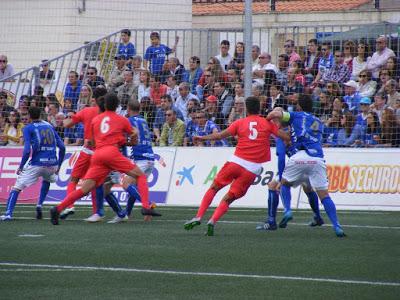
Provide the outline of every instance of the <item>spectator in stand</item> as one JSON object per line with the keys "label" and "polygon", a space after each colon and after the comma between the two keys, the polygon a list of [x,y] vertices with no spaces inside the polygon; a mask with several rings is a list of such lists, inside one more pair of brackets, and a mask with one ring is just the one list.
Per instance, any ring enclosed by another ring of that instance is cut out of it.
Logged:
{"label": "spectator in stand", "polygon": [[79,123],[74,126],[75,127],[65,128],[64,135],[64,144],[70,146],[79,146],[83,145],[83,133],[84,131],[82,123]]}
{"label": "spectator in stand", "polygon": [[260,54],[261,51],[259,46],[257,45],[253,45],[252,48],[252,67],[253,67],[259,63],[259,59],[258,58]]}
{"label": "spectator in stand", "polygon": [[189,100],[194,99],[200,103],[200,102],[197,96],[191,93],[190,92],[190,88],[189,83],[185,82],[182,82],[179,86],[179,94],[178,98],[177,98],[174,106],[176,110],[179,110],[182,114],[186,121],[188,117],[187,104]]}
{"label": "spectator in stand", "polygon": [[24,126],[22,122],[20,120],[20,116],[19,112],[15,109],[13,109],[13,110],[9,112],[8,117],[6,120],[6,124],[2,135],[0,135],[0,140],[8,146],[18,146],[23,144],[23,133],[22,131]]}
{"label": "spectator in stand", "polygon": [[390,79],[385,85],[384,89],[387,97],[387,105],[393,109],[395,108],[397,100],[400,99],[400,93],[398,92],[397,91],[397,83],[394,79]]}
{"label": "spectator in stand", "polygon": [[138,99],[140,103],[143,97],[150,97],[150,72],[146,70],[142,70],[140,74],[140,83],[138,87]]}
{"label": "spectator in stand", "polygon": [[63,111],[61,112],[65,115],[66,115],[70,112],[74,111],[72,105],[72,100],[67,98],[68,99],[64,99]]}
{"label": "spectator in stand", "polygon": [[183,146],[187,147],[188,146],[194,146],[193,142],[193,138],[197,133],[197,132],[198,123],[196,119],[197,112],[200,110],[197,108],[190,108],[188,111],[188,115],[189,117],[185,123],[185,134],[183,142]]}
{"label": "spectator in stand", "polygon": [[384,110],[382,114],[381,129],[380,144],[382,144],[387,147],[399,147],[400,145],[400,129],[396,121],[396,116],[394,110],[389,107],[385,109]]}
{"label": "spectator in stand", "polygon": [[168,59],[169,73],[168,75],[174,75],[176,79],[178,85],[183,81],[186,71],[184,67],[180,62],[178,58],[174,57],[172,57]]}
{"label": "spectator in stand", "polygon": [[253,82],[255,82],[261,85],[264,85],[265,80],[266,70],[271,70],[275,72],[276,73],[278,72],[278,68],[273,64],[271,62],[271,56],[270,54],[266,52],[262,52],[259,57],[259,64],[254,67],[253,67],[252,71],[253,77]]}
{"label": "spectator in stand", "polygon": [[337,145],[340,146],[351,146],[356,142],[354,141],[358,140],[362,139],[363,135],[362,127],[361,126],[356,124],[355,119],[355,117],[352,112],[349,111],[344,113],[341,119],[341,127],[342,127],[339,131],[338,136],[338,140]]}
{"label": "spectator in stand", "polygon": [[357,56],[354,57],[352,61],[352,72],[351,79],[357,81],[358,79],[359,74],[365,67],[367,63],[367,59],[369,58],[369,50],[368,43],[361,41],[358,43],[357,50]]}
{"label": "spectator in stand", "polygon": [[371,72],[363,70],[359,74],[359,76],[358,91],[361,97],[373,97],[376,91],[376,87],[377,85],[376,81],[371,80],[371,76],[372,76]]}
{"label": "spectator in stand", "polygon": [[386,103],[387,101],[387,96],[383,93],[377,93],[374,97],[374,102],[371,104],[370,109],[378,115],[379,121],[380,123],[382,120],[382,114],[384,110],[388,107]]}
{"label": "spectator in stand", "polygon": [[127,58],[124,54],[117,54],[115,57],[115,63],[114,68],[107,83],[110,91],[115,93],[117,88],[124,83],[124,77],[123,75],[124,71],[130,69],[126,66]]}
{"label": "spectator in stand", "polygon": [[4,133],[5,126],[6,126],[9,113],[5,111],[0,111],[0,146],[2,146],[6,145],[7,142],[5,140],[4,141],[2,137]]}
{"label": "spectator in stand", "polygon": [[231,67],[234,67],[240,70],[244,68],[244,43],[242,42],[237,42],[235,46],[235,50],[233,58],[229,64],[225,72]]}
{"label": "spectator in stand", "polygon": [[56,127],[56,116],[59,112],[59,106],[58,102],[54,101],[50,103],[49,102],[48,111],[47,122],[48,122],[54,127]]}
{"label": "spectator in stand", "polygon": [[340,113],[341,114],[342,114],[347,111],[348,111],[347,105],[339,98],[337,97],[338,98],[334,98],[332,105],[332,110]]}
{"label": "spectator in stand", "polygon": [[323,131],[323,146],[326,147],[330,147],[337,146],[338,142],[338,138],[339,132],[341,128],[341,120],[342,116],[340,112],[336,111],[333,111],[329,118],[324,122],[325,125]]}
{"label": "spectator in stand", "polygon": [[[50,108],[50,104],[55,103],[58,105],[58,100],[55,94],[54,93],[50,93],[44,98],[45,100],[44,112],[47,114],[49,114]],[[42,107],[43,104],[39,103],[39,107]],[[47,120],[47,117],[46,118]]]}
{"label": "spectator in stand", "polygon": [[344,58],[343,62],[347,65],[350,72],[350,73],[352,72],[353,60],[354,57],[356,52],[356,46],[354,42],[350,40],[349,41],[345,41],[343,47],[343,52]]}
{"label": "spectator in stand", "polygon": [[227,87],[230,91],[231,94],[234,95],[234,87],[236,84],[241,82],[239,74],[240,71],[238,69],[230,67],[227,72],[227,80],[228,78],[227,84],[228,82]]}
{"label": "spectator in stand", "polygon": [[214,93],[212,94],[217,97],[218,101],[217,106],[219,110],[222,114],[225,119],[227,118],[230,112],[233,105],[234,100],[232,95],[230,94],[229,89],[226,88],[226,83],[224,82],[215,82],[214,85],[213,89]]}
{"label": "spectator in stand", "polygon": [[77,72],[73,71],[70,71],[68,75],[68,82],[65,88],[64,94],[64,98],[67,98],[72,100],[73,104],[73,108],[76,109],[78,108],[78,102],[80,95],[82,86],[82,82],[79,80],[79,76]]}
{"label": "spectator in stand", "polygon": [[131,60],[136,54],[136,50],[134,45],[130,42],[131,32],[129,29],[123,29],[121,32],[121,40],[118,46],[118,48],[117,55],[124,56],[128,59],[125,61],[126,65],[130,66],[132,62]]}
{"label": "spectator in stand", "polygon": [[208,116],[208,119],[212,121],[219,126],[220,129],[225,129],[226,123],[225,125],[225,120],[222,114],[218,109],[217,105],[218,101],[217,97],[213,95],[211,95],[206,98],[204,112],[206,112]]}
{"label": "spectator in stand", "polygon": [[156,107],[149,97],[146,96],[141,99],[140,104],[140,115],[147,121],[150,131],[153,132],[154,124],[156,113]]}
{"label": "spectator in stand", "polygon": [[39,74],[40,81],[42,85],[48,84],[51,80],[55,80],[55,74],[54,70],[50,70],[50,65],[47,59],[40,62],[42,62],[41,67],[42,69]]}
{"label": "spectator in stand", "polygon": [[389,70],[385,68],[384,68],[380,70],[379,74],[379,78],[377,88],[377,93],[385,93],[385,86],[386,84],[391,78],[389,74]]}
{"label": "spectator in stand", "polygon": [[295,69],[289,67],[288,72],[288,80],[287,85],[283,87],[283,90],[285,98],[286,99],[288,104],[288,109],[287,107],[288,112],[292,112],[296,111],[296,107],[298,102],[299,97],[304,93],[304,88],[302,84],[295,80],[296,72],[295,74]]}
{"label": "spectator in stand", "polygon": [[265,109],[266,110],[261,112],[262,116],[268,113],[272,110],[277,107],[282,107],[286,112],[288,106],[287,101],[284,97],[281,90],[282,89],[281,85],[277,82],[273,84],[272,84],[269,89],[269,95],[270,95],[267,99],[267,104]]}
{"label": "spectator in stand", "polygon": [[262,85],[252,83],[252,96],[256,97],[259,99],[260,103],[260,109],[261,107],[260,113],[261,115],[266,116],[265,112],[267,111],[267,97],[264,92],[264,86]]}
{"label": "spectator in stand", "polygon": [[[21,122],[25,127],[28,123],[29,125],[30,119],[29,115],[23,115],[23,116],[21,115],[20,123]],[[1,133],[1,129],[0,131]]]}
{"label": "spectator in stand", "polygon": [[302,65],[303,65],[302,61],[296,61],[291,64],[291,68],[293,68],[295,72],[296,76],[295,75],[295,80],[302,84],[304,86],[306,86],[306,80],[304,75],[303,74]]}
{"label": "spectator in stand", "polygon": [[376,52],[372,55],[371,59],[368,60],[364,70],[371,71],[373,79],[378,79],[380,69],[386,65],[388,59],[391,57],[395,56],[393,50],[389,49],[387,46],[387,41],[386,37],[381,36],[376,39]]}
{"label": "spectator in stand", "polygon": [[83,81],[87,73],[87,71],[88,65],[85,63],[84,62],[81,66],[80,72],[79,73],[79,77],[78,79],[82,81]]}
{"label": "spectator in stand", "polygon": [[333,104],[333,98],[329,97],[326,92],[321,92],[319,96],[319,101],[315,103],[314,104],[313,108],[313,112],[324,124],[332,114]]}
{"label": "spectator in stand", "polygon": [[301,58],[299,54],[295,52],[295,44],[293,40],[289,39],[285,41],[284,46],[285,53],[289,56],[289,65],[296,61],[301,60]]}
{"label": "spectator in stand", "polygon": [[351,73],[349,70],[348,66],[344,62],[344,57],[343,52],[339,51],[335,51],[335,56],[334,54],[335,60],[334,65],[326,72],[323,73],[320,83],[323,85],[330,81],[335,82],[342,84],[350,79],[350,75]]}
{"label": "spectator in stand", "polygon": [[304,62],[304,73],[306,81],[306,86],[310,85],[313,81],[318,72],[318,65],[320,58],[320,54],[318,50],[318,43],[317,39],[310,39],[308,42],[307,49],[307,53]]}
{"label": "spectator in stand", "polygon": [[[8,64],[8,60],[7,56],[0,54],[0,81],[4,80],[4,79],[13,75],[14,75],[15,72],[13,66],[10,64]],[[13,81],[13,78],[12,80],[9,81]]]}
{"label": "spectator in stand", "polygon": [[285,86],[287,83],[287,72],[289,64],[289,56],[285,54],[281,54],[278,58],[278,71],[276,74],[276,78],[278,82],[279,82],[281,86]]}
{"label": "spectator in stand", "polygon": [[176,49],[180,37],[176,36],[174,45],[172,49],[165,45],[160,43],[160,36],[158,32],[152,32],[150,35],[151,45],[147,48],[144,56],[144,60],[143,64],[145,69],[149,68],[151,74],[156,75],[160,75],[164,64],[166,59],[167,59],[168,55],[174,53]]}
{"label": "spectator in stand", "polygon": [[369,110],[370,112],[371,99],[367,97],[363,97],[360,101],[360,111],[356,118],[356,124],[361,126],[363,128],[364,132],[367,126],[367,117]]}
{"label": "spectator in stand", "polygon": [[215,57],[219,62],[219,64],[222,68],[223,72],[226,72],[230,63],[231,62],[233,58],[232,57],[229,53],[230,46],[230,42],[227,40],[222,40],[220,44],[220,54]]}
{"label": "spectator in stand", "polygon": [[343,98],[344,102],[347,104],[348,108],[349,111],[356,115],[358,113],[359,109],[359,105],[361,98],[361,97],[358,91],[358,83],[353,80],[349,80],[348,82],[344,83],[345,96]]}
{"label": "spectator in stand", "polygon": [[165,117],[166,115],[166,121],[163,126],[162,129],[160,141],[160,146],[183,146],[183,141],[185,134],[185,125],[183,121],[177,118],[176,112],[171,109],[166,112]]}
{"label": "spectator in stand", "polygon": [[379,136],[380,138],[381,133],[380,124],[378,115],[374,112],[370,111],[367,115],[366,122],[367,122],[366,129],[363,140],[357,140],[356,143],[357,145],[365,147],[375,147],[380,141]]}
{"label": "spectator in stand", "polygon": [[179,87],[177,84],[177,83],[176,79],[174,75],[169,75],[167,78],[166,84],[167,86],[167,90],[166,94],[171,96],[171,97],[173,100],[174,103],[179,95]]}
{"label": "spectator in stand", "polygon": [[166,120],[165,113],[166,115],[166,111],[171,109],[175,110],[176,114],[177,114],[177,118],[184,120],[182,113],[178,110],[174,109],[173,104],[173,100],[170,95],[166,94],[166,95],[161,96],[160,102],[160,106],[157,110],[155,117],[153,128],[153,133],[155,138],[155,142],[157,146],[158,145],[161,137],[161,131],[162,127]]}
{"label": "spectator in stand", "polygon": [[321,56],[318,65],[318,72],[312,84],[313,87],[318,86],[318,85],[324,74],[330,70],[333,67],[334,63],[334,57],[332,53],[331,52],[331,43],[329,42],[324,42],[321,47]]}
{"label": "spectator in stand", "polygon": [[24,116],[28,116],[29,119],[29,114],[28,110],[30,105],[30,100],[28,95],[22,95],[19,100],[18,109],[18,111],[20,114],[21,119]]}
{"label": "spectator in stand", "polygon": [[192,56],[189,60],[189,69],[185,72],[184,76],[183,81],[188,82],[190,85],[190,91],[192,94],[196,94],[196,88],[203,73],[203,71],[200,66],[200,59],[196,56]]}
{"label": "spectator in stand", "polygon": [[105,82],[103,78],[102,77],[97,75],[98,72],[96,67],[92,66],[91,66],[87,68],[87,73],[86,84],[91,85],[89,86],[93,89],[98,86],[101,85],[105,86]]}
{"label": "spectator in stand", "polygon": [[122,115],[125,115],[127,111],[127,107],[129,102],[131,99],[136,100],[137,100],[138,96],[138,87],[134,85],[133,80],[133,72],[130,70],[126,70],[123,75],[124,77],[124,81],[123,85],[122,85],[117,88],[117,95],[120,101]]}
{"label": "spectator in stand", "polygon": [[388,58],[385,68],[388,70],[389,74],[389,75],[392,79],[396,80],[397,83],[400,84],[400,68],[397,57],[393,56],[393,57]]}
{"label": "spectator in stand", "polygon": [[202,101],[207,98],[207,97],[213,93],[213,86],[216,81],[216,80],[211,71],[209,67],[207,67],[204,72],[200,80],[204,79],[202,85],[199,84],[196,88],[196,94],[200,101]]}
{"label": "spectator in stand", "polygon": [[0,113],[5,112],[9,112],[13,110],[15,109],[13,107],[8,105],[7,102],[8,94],[4,91],[0,91]]}
{"label": "spectator in stand", "polygon": [[64,141],[64,131],[68,129],[63,126],[63,122],[64,120],[66,115],[68,115],[61,112],[60,112],[56,115],[55,120],[55,130],[63,141]]}
{"label": "spectator in stand", "polygon": [[[227,82],[227,77],[219,61],[219,60],[214,57],[211,57],[208,62],[207,64],[207,68],[211,73],[215,80],[216,81],[218,81],[223,82],[221,81]],[[205,81],[204,74],[203,72],[203,76],[202,76],[199,81],[199,85],[204,86]]]}
{"label": "spectator in stand", "polygon": [[138,55],[137,55],[132,58],[132,69],[131,67],[133,74],[133,82],[136,87],[139,86],[140,82],[140,76],[141,72],[143,69],[141,68],[142,62],[142,57]]}
{"label": "spectator in stand", "polygon": [[167,94],[168,86],[164,84],[161,84],[159,75],[151,75],[150,80],[150,98],[154,104],[158,107],[160,106],[160,102],[161,96],[163,96]]}
{"label": "spectator in stand", "polygon": [[[86,107],[91,106],[91,102],[93,97],[93,93],[92,89],[89,85],[85,84],[80,89],[80,91],[78,103],[78,110],[81,110]],[[72,103],[74,102],[73,99],[64,97],[64,99],[71,99]],[[72,110],[76,110],[74,108],[74,104],[72,104]]]}
{"label": "spectator in stand", "polygon": [[[208,119],[207,118],[206,113],[203,111],[198,111],[196,114],[196,121],[198,126],[195,128],[197,129],[195,135],[198,136],[203,136],[211,134],[220,132],[221,130],[214,122]],[[210,141],[200,141],[195,145],[198,146],[202,146],[215,147],[226,146],[228,145],[227,140],[223,139],[222,140]]]}
{"label": "spectator in stand", "polygon": [[235,121],[242,118],[246,117],[246,115],[245,102],[244,97],[238,97],[236,100],[235,98],[234,107],[232,108],[227,121],[227,127],[229,126]]}

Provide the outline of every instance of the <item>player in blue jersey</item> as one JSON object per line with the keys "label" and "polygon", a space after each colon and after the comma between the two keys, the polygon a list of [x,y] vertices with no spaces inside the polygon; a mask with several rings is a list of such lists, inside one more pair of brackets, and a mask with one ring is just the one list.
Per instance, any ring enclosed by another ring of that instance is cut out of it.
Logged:
{"label": "player in blue jersey", "polygon": [[[137,143],[132,147],[130,157],[134,162],[142,171],[144,175],[137,177],[137,185],[140,196],[141,196],[142,208],[141,213],[145,216],[145,220],[150,220],[152,216],[162,216],[151,207],[149,201],[149,191],[147,181],[147,179],[152,173],[154,166],[155,155],[152,148],[151,132],[145,119],[139,114],[140,108],[140,103],[135,100],[129,102],[128,107],[129,120],[133,128],[137,129]],[[136,199],[129,197],[126,208],[126,215],[130,216]],[[135,179],[129,176],[126,176],[123,181],[123,187],[129,186],[130,184],[134,183]]]}
{"label": "player in blue jersey", "polygon": [[[328,181],[322,145],[322,136],[323,126],[321,121],[316,117],[309,113],[312,111],[312,102],[306,97],[301,97],[298,102],[296,112],[284,112],[281,108],[277,108],[268,114],[267,119],[279,119],[284,122],[288,122],[293,132],[292,143],[297,152],[289,158],[282,175],[281,186],[281,195],[286,207],[290,207],[290,187],[305,184],[314,189],[322,203],[327,214],[332,223],[334,231],[338,237],[344,237],[345,234],[337,219],[336,208],[334,203],[330,197],[328,191]],[[281,223],[287,223],[292,217],[292,211],[286,211],[283,219]]]}
{"label": "player in blue jersey", "polygon": [[[277,228],[276,218],[279,201],[279,197],[280,183],[285,166],[286,156],[290,157],[297,152],[293,145],[286,146],[282,139],[276,137],[276,154],[278,158],[278,171],[275,178],[268,183],[268,203],[267,216],[264,224],[257,225],[256,230],[276,230]],[[311,227],[324,225],[324,221],[320,215],[318,199],[318,194],[306,185],[303,185],[303,189],[307,196],[310,206],[314,213],[313,219],[309,224]],[[285,212],[291,210],[290,203],[286,203],[283,201]],[[288,221],[279,223],[279,227],[285,228]],[[283,129],[288,132],[290,128],[285,123],[286,127]]]}
{"label": "player in blue jersey", "polygon": [[[28,110],[32,122],[24,127],[23,133],[24,143],[24,150],[20,165],[17,171],[18,176],[16,182],[9,195],[5,215],[0,216],[0,221],[7,221],[12,219],[12,215],[20,192],[25,188],[30,186],[36,182],[40,176],[43,178],[39,200],[36,209],[36,219],[42,219],[42,205],[48,192],[51,183],[56,181],[56,176],[63,161],[65,153],[65,147],[61,139],[51,124],[40,119],[41,110],[36,107],[32,107]],[[31,153],[32,147],[32,155],[28,164],[26,165]],[[59,158],[57,158],[57,146],[59,149]]]}
{"label": "player in blue jersey", "polygon": [[172,49],[165,45],[160,43],[160,36],[158,32],[152,32],[150,35],[151,42],[151,46],[147,48],[144,56],[144,60],[143,65],[146,70],[148,66],[148,62],[150,62],[150,67],[149,67],[151,74],[156,75],[161,74],[163,66],[168,55],[174,53],[176,49],[177,45],[179,41],[178,35],[175,39],[175,43]]}

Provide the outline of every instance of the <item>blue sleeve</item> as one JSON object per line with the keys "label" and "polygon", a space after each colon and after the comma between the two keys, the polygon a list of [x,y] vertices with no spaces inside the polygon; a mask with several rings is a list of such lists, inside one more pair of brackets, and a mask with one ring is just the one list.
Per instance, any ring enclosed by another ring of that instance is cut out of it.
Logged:
{"label": "blue sleeve", "polygon": [[126,157],[128,157],[128,153],[127,146],[123,146],[121,149],[121,153]]}
{"label": "blue sleeve", "polygon": [[146,50],[144,57],[144,59],[149,60],[151,59],[151,53],[152,55],[151,51],[151,47],[148,47]]}
{"label": "blue sleeve", "polygon": [[284,168],[286,168],[285,167],[286,147],[283,141],[280,138],[276,139],[276,153],[278,157],[278,174],[279,180],[281,180]]}
{"label": "blue sleeve", "polygon": [[28,160],[30,155],[31,144],[30,135],[30,126],[26,126],[23,131],[24,145],[23,155],[21,161],[19,168],[19,169],[23,169],[24,166]]}
{"label": "blue sleeve", "polygon": [[64,160],[66,149],[64,144],[57,132],[54,130],[53,130],[55,137],[57,146],[59,149],[59,162],[58,167],[60,168],[62,163]]}
{"label": "blue sleeve", "polygon": [[167,46],[164,46],[165,48],[166,55],[168,55],[172,53],[172,49]]}
{"label": "blue sleeve", "polygon": [[133,44],[131,43],[129,44],[128,53],[128,57],[132,57],[136,55],[136,50]]}

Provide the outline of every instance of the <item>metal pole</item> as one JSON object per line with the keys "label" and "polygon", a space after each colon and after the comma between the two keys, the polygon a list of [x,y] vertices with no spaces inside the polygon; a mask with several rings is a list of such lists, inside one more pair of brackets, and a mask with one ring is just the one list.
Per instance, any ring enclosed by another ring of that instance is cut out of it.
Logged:
{"label": "metal pole", "polygon": [[245,78],[244,76],[245,82],[245,87],[244,91],[245,97],[251,96],[252,84],[252,60],[251,51],[253,42],[252,41],[252,0],[245,0],[245,19],[244,30],[245,52]]}

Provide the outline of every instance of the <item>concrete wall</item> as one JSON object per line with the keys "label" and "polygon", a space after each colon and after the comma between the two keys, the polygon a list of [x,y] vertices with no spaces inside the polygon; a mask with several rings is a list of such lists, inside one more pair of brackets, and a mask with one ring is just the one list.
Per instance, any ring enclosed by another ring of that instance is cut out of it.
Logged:
{"label": "concrete wall", "polygon": [[147,28],[151,29],[186,28],[191,28],[192,21],[191,0],[106,0],[86,0],[86,11],[79,12],[78,8],[82,6],[83,0],[1,0],[0,17],[0,52],[7,55],[11,64],[17,69],[25,69],[45,58],[55,57],[80,46],[86,41],[91,41],[124,28]]}

